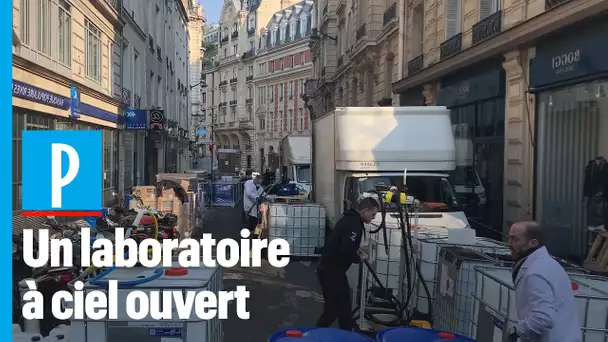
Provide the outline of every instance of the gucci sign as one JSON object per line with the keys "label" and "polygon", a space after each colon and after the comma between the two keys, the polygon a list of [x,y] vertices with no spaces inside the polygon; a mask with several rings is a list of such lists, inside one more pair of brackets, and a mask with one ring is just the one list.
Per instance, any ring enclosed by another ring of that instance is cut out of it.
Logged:
{"label": "gucci sign", "polygon": [[572,71],[581,58],[580,49],[575,50],[571,51],[555,56],[551,59],[552,67],[556,74],[560,74]]}

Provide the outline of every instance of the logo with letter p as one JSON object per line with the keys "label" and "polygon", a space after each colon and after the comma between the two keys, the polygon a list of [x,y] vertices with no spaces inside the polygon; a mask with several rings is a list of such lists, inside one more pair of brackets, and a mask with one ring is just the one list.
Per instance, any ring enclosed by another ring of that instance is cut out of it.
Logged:
{"label": "logo with letter p", "polygon": [[42,215],[52,211],[54,216],[71,215],[77,213],[83,214],[78,216],[94,215],[99,212],[102,206],[102,131],[23,131],[22,140],[22,205],[24,213],[31,216],[38,212]]}

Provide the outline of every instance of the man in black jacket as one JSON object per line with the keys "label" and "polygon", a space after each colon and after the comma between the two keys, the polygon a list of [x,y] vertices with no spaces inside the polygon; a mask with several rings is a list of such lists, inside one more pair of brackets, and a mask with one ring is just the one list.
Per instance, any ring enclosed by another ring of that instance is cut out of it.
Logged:
{"label": "man in black jacket", "polygon": [[370,196],[359,201],[356,210],[352,209],[346,211],[337,223],[326,241],[317,270],[317,275],[321,286],[324,299],[324,305],[323,312],[317,322],[317,327],[330,327],[337,318],[340,328],[350,331],[354,329],[350,296],[350,290],[346,273],[352,264],[357,264],[366,259],[367,255],[359,249],[364,231],[364,223],[370,223],[375,217],[379,208],[378,202]]}

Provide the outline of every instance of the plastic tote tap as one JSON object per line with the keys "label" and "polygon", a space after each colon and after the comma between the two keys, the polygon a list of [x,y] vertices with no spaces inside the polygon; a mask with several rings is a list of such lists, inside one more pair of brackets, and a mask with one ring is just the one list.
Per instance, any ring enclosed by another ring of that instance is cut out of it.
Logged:
{"label": "plastic tote tap", "polygon": [[274,333],[269,337],[268,342],[373,342],[373,340],[367,337],[357,334],[357,333],[344,330],[329,328],[293,328],[278,331]]}
{"label": "plastic tote tap", "polygon": [[451,333],[428,329],[405,327],[399,327],[397,328],[391,328],[383,330],[376,335],[376,342],[400,342],[404,341],[419,342],[437,342],[447,340],[455,342],[475,342],[475,340],[462,336]]}

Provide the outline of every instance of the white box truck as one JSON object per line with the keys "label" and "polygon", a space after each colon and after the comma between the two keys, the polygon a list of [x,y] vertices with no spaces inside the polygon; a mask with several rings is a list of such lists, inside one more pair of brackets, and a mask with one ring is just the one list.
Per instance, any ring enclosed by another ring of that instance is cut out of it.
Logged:
{"label": "white box truck", "polygon": [[[469,224],[459,204],[453,187],[449,180],[449,173],[456,168],[456,152],[449,111],[446,107],[342,107],[314,120],[313,173],[313,199],[326,207],[331,228],[346,209],[354,207],[360,198],[373,195],[369,190],[385,191],[392,186],[403,187],[403,170],[407,170],[407,195],[419,200],[422,206],[418,224],[449,228],[468,228]],[[396,215],[386,215],[386,225],[398,224]]]}
{"label": "white box truck", "polygon": [[306,195],[310,194],[312,184],[310,164],[311,162],[311,138],[307,136],[287,136],[280,142],[280,174],[290,180],[290,183],[295,183],[302,187]]}

